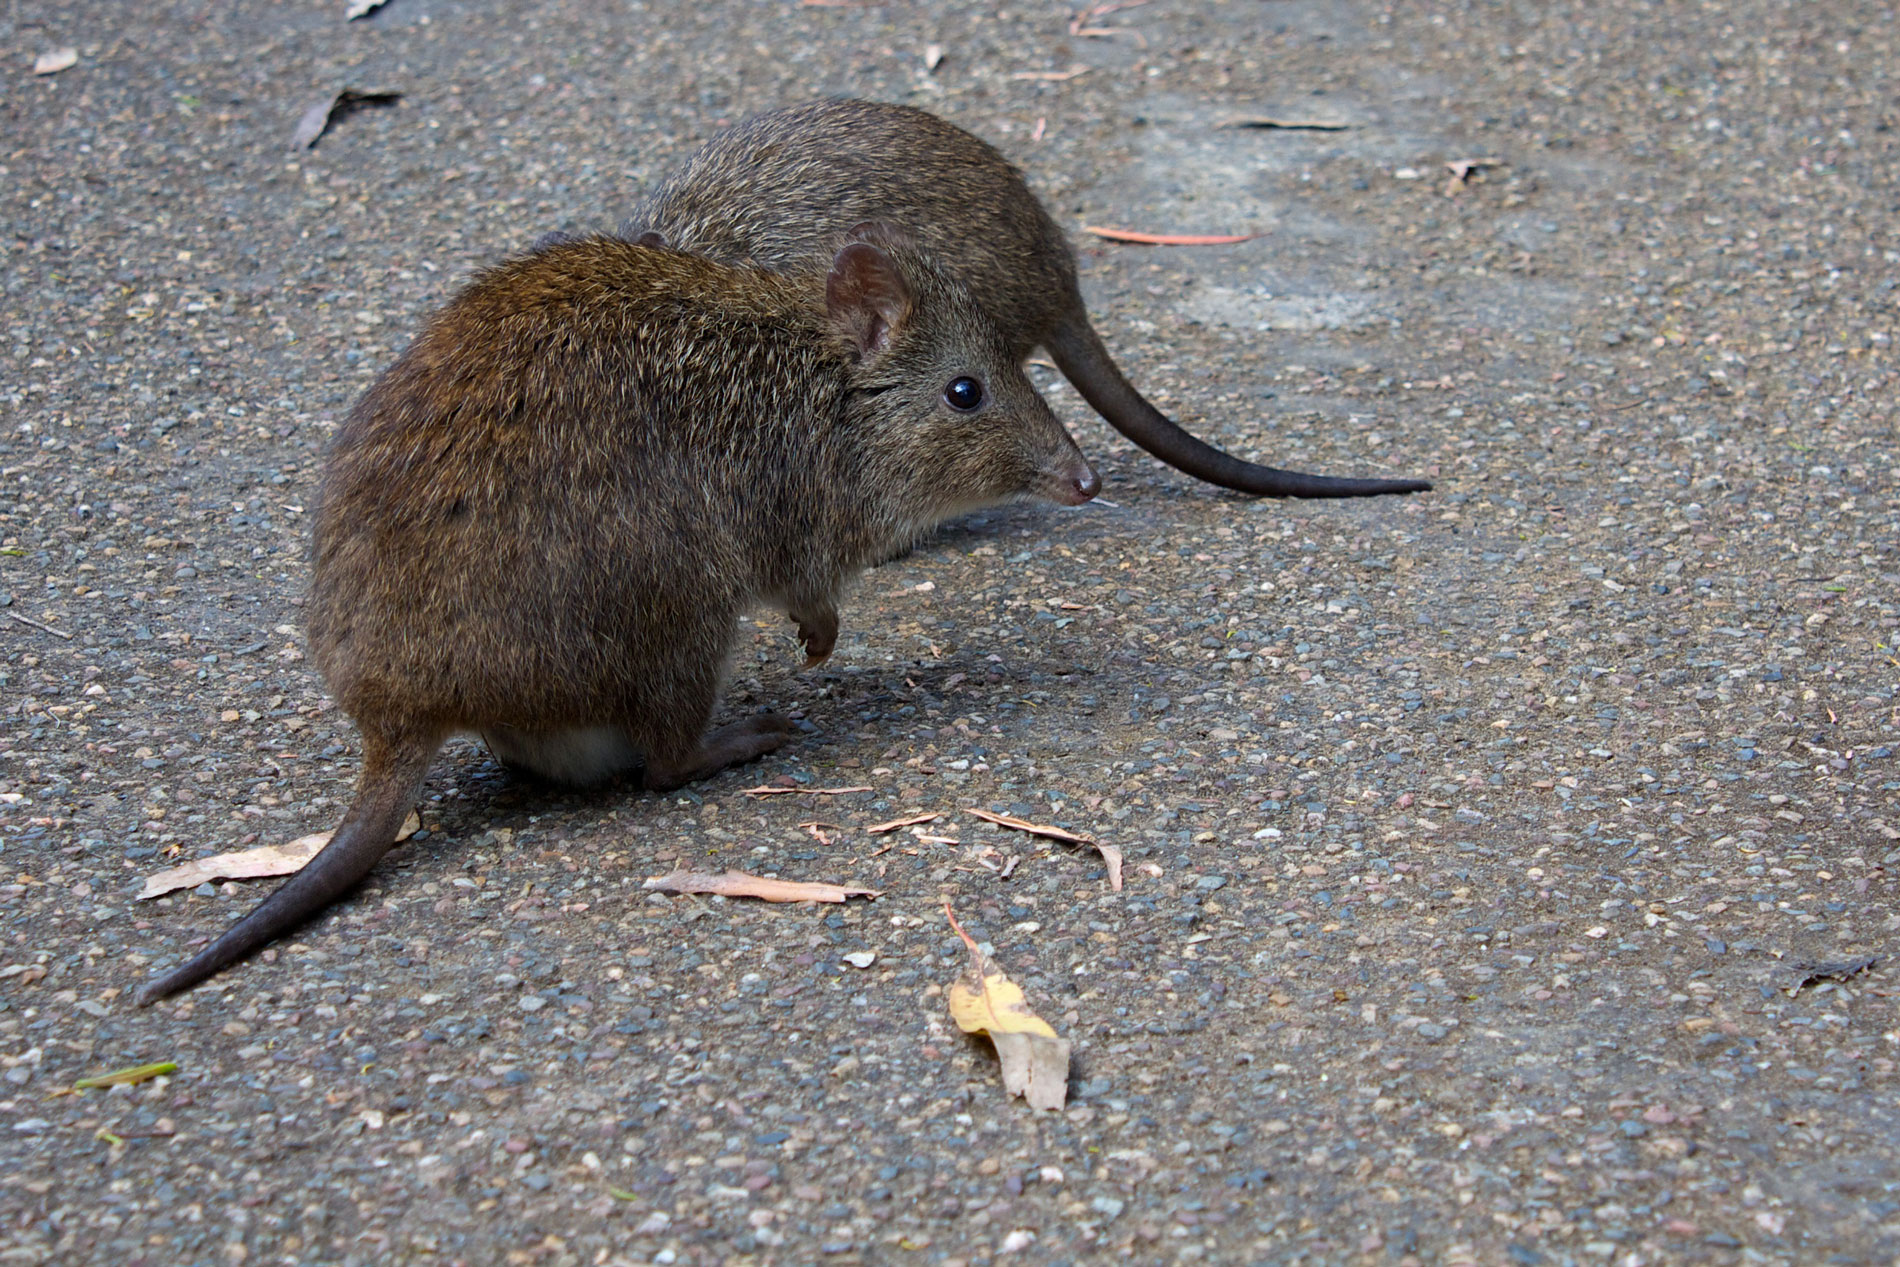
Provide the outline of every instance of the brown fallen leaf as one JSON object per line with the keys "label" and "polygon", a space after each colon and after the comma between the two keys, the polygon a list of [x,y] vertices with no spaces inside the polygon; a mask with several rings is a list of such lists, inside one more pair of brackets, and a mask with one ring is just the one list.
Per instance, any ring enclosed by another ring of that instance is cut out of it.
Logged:
{"label": "brown fallen leaf", "polygon": [[1092,847],[1100,853],[1107,867],[1111,888],[1121,892],[1123,856],[1118,848],[1104,844],[1090,837],[1080,835],[1054,825],[1044,825],[971,807],[965,811],[973,816],[1007,828],[1065,842]]}
{"label": "brown fallen leaf", "polygon": [[755,797],[762,797],[793,794],[816,795],[838,795],[874,791],[869,785],[828,788],[786,787],[763,785],[743,790],[742,794]]}
{"label": "brown fallen leaf", "polygon": [[676,870],[666,876],[647,878],[642,887],[647,890],[680,894],[707,894],[734,897],[751,897],[770,902],[814,902],[841,903],[854,896],[876,899],[883,891],[814,882],[799,882],[759,877],[731,869],[719,875]]}
{"label": "brown fallen leaf", "polygon": [[1161,234],[1085,225],[1083,231],[1107,240],[1126,243],[1149,245],[1193,246],[1233,244],[1247,241],[1264,235],[1260,234],[1219,235]]}
{"label": "brown fallen leaf", "polygon": [[1467,182],[1472,174],[1489,168],[1507,165],[1503,160],[1495,159],[1448,160],[1444,166],[1451,173],[1443,194],[1448,197],[1454,197]]}
{"label": "brown fallen leaf", "polygon": [[937,812],[927,812],[869,826],[864,829],[868,834],[882,834],[902,828],[934,821],[943,816]]}
{"label": "brown fallen leaf", "polygon": [[305,110],[293,135],[292,149],[313,148],[332,125],[360,108],[392,106],[400,101],[403,93],[395,91],[366,91],[344,88],[328,99],[316,102]]}
{"label": "brown fallen leaf", "polygon": [[[333,833],[326,831],[304,836],[282,845],[269,845],[202,858],[149,876],[137,898],[150,899],[178,890],[221,879],[245,879],[289,875],[299,870],[327,844]],[[413,811],[405,820],[395,839],[399,842],[405,840],[421,828],[418,817]]]}
{"label": "brown fallen leaf", "polygon": [[1303,119],[1284,119],[1268,116],[1253,116],[1232,119],[1216,124],[1219,129],[1254,129],[1336,131],[1351,129],[1352,124],[1343,122]]}
{"label": "brown fallen leaf", "polygon": [[39,54],[35,61],[33,73],[37,75],[51,75],[72,67],[77,63],[78,55],[76,48],[70,47],[64,47]]}
{"label": "brown fallen leaf", "polygon": [[1010,1094],[1023,1096],[1034,1109],[1060,1110],[1065,1104],[1070,1063],[1070,1044],[1027,1007],[1022,990],[984,957],[976,943],[957,922],[947,897],[944,904],[947,920],[971,953],[966,974],[949,988],[948,1000],[951,1017],[965,1033],[986,1033],[998,1053],[1005,1090]]}
{"label": "brown fallen leaf", "polygon": [[839,824],[817,821],[809,821],[796,824],[800,829],[804,830],[820,843],[828,847],[833,843],[833,838],[825,829],[840,830]]}

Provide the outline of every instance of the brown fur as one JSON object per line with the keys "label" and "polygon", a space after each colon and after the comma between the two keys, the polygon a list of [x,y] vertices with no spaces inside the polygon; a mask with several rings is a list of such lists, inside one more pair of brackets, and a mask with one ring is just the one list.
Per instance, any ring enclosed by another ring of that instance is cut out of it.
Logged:
{"label": "brown fur", "polygon": [[[737,616],[758,604],[789,610],[813,659],[829,653],[837,631],[836,601],[850,578],[956,513],[1028,495],[1077,504],[1095,493],[1096,476],[1022,374],[1014,353],[966,293],[902,235],[863,225],[818,274],[786,276],[611,237],[558,243],[486,271],[440,312],[355,408],[335,439],[317,522],[309,631],[315,663],[364,736],[365,762],[356,802],[334,840],[309,866],[198,957],[146,987],[145,1001],[185,988],[297,925],[359,881],[388,847],[437,747],[453,732],[483,732],[500,756],[554,777],[591,780],[643,757],[649,786],[668,788],[780,746],[790,726],[768,713],[707,733]],[[987,384],[986,404],[966,413],[945,401],[946,384],[966,374]]]}
{"label": "brown fur", "polygon": [[823,268],[851,225],[871,219],[904,227],[975,295],[1019,359],[1044,346],[1085,399],[1124,434],[1179,470],[1223,487],[1266,496],[1338,497],[1428,490],[1428,481],[1341,479],[1279,470],[1239,460],[1196,439],[1148,403],[1120,372],[1088,320],[1069,243],[1015,168],[989,144],[943,120],[915,108],[836,98],[755,116],[707,142],[630,222],[633,231],[656,232],[674,246],[720,258],[794,271]]}

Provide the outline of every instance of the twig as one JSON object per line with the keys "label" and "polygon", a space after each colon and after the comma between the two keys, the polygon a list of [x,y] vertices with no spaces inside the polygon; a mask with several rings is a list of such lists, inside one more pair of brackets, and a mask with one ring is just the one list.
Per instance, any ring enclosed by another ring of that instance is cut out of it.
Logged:
{"label": "twig", "polygon": [[1092,847],[1100,854],[1106,866],[1111,887],[1115,892],[1123,888],[1122,876],[1123,856],[1118,848],[1056,826],[1032,823],[1025,820],[967,806],[964,812],[999,826],[1068,843]]}
{"label": "twig", "polygon": [[17,613],[10,612],[6,614],[12,619],[20,623],[65,640],[71,640],[74,635],[70,632],[61,631],[35,621]]}
{"label": "twig", "polygon": [[742,790],[742,794],[755,797],[760,797],[795,794],[816,795],[838,795],[854,793],[870,792],[874,790],[870,785],[830,788],[816,788],[761,786]]}

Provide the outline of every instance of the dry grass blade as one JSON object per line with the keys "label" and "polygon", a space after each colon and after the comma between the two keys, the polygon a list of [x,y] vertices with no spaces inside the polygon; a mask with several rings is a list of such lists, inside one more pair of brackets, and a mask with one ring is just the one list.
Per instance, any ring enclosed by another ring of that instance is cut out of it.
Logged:
{"label": "dry grass blade", "polygon": [[1121,892],[1123,857],[1118,848],[1053,825],[1036,824],[1028,821],[975,808],[967,808],[966,813],[1003,827],[1064,842],[1092,847],[1100,853],[1106,865],[1112,890]]}
{"label": "dry grass blade", "polygon": [[[310,861],[329,841],[333,833],[326,831],[304,836],[282,845],[263,846],[200,859],[149,876],[137,898],[144,900],[212,881],[260,878],[293,874]],[[412,812],[404,822],[395,839],[401,843],[421,828],[418,816]]]}
{"label": "dry grass blade", "polygon": [[818,882],[800,882],[753,876],[736,870],[728,870],[722,874],[676,871],[665,876],[648,878],[641,886],[647,890],[680,894],[701,894],[734,897],[750,897],[777,903],[806,902],[841,903],[854,896],[876,899],[883,891]]}
{"label": "dry grass blade", "polygon": [[157,1077],[168,1075],[177,1071],[178,1065],[174,1062],[166,1061],[119,1069],[106,1074],[81,1079],[72,1084],[72,1089],[76,1091],[104,1088],[120,1085],[135,1085]]}

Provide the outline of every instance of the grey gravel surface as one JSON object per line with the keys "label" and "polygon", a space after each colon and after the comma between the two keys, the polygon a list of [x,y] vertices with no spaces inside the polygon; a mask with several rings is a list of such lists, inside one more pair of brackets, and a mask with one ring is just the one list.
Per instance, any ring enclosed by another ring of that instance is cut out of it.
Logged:
{"label": "grey gravel surface", "polygon": [[[1083,22],[1061,6],[495,3],[401,0],[347,25],[343,5],[75,3],[0,16],[0,199],[5,255],[0,388],[0,1253],[8,1263],[948,1263],[1090,1261],[1434,1264],[1887,1263],[1900,1259],[1893,878],[1900,861],[1900,570],[1894,489],[1894,15],[1875,3],[1531,6],[1156,0]],[[1265,235],[1240,246],[1169,250],[1086,245],[1082,273],[1098,324],[1136,382],[1198,432],[1247,455],[1308,470],[1436,476],[1430,496],[1345,503],[1248,502],[1197,486],[1133,451],[1046,370],[1039,377],[1108,482],[1097,505],[973,517],[865,579],[833,662],[804,674],[786,623],[767,614],[743,641],[727,707],[800,710],[812,733],[768,760],[660,799],[626,787],[575,795],[510,781],[472,741],[437,761],[418,837],[302,937],[169,1004],[134,1010],[130,987],[258,900],[266,881],[134,901],[142,877],[172,862],[333,826],[356,773],[356,740],[301,654],[305,532],[326,437],[459,278],[549,229],[610,225],[695,143],[744,114],[830,91],[923,104],[992,139],[1026,167],[1065,225]],[[1076,1048],[1069,1109],[1040,1117],[1002,1093],[990,1051],[953,1030],[942,996],[962,964],[942,897]],[[682,865],[881,887],[871,904],[805,908],[647,894],[640,881]],[[969,805],[1062,824],[1125,850],[1127,886],[1113,893],[1095,854],[979,824]],[[288,148],[305,109],[344,86],[406,95],[340,118],[313,150]],[[59,1095],[77,1077],[164,1059],[179,1072],[135,1088]],[[1220,128],[1259,115],[1351,124],[1344,132]],[[947,815],[918,834],[866,835],[865,825],[931,809]],[[757,783],[872,792],[747,798]],[[66,45],[77,64],[35,76],[34,57]]]}

